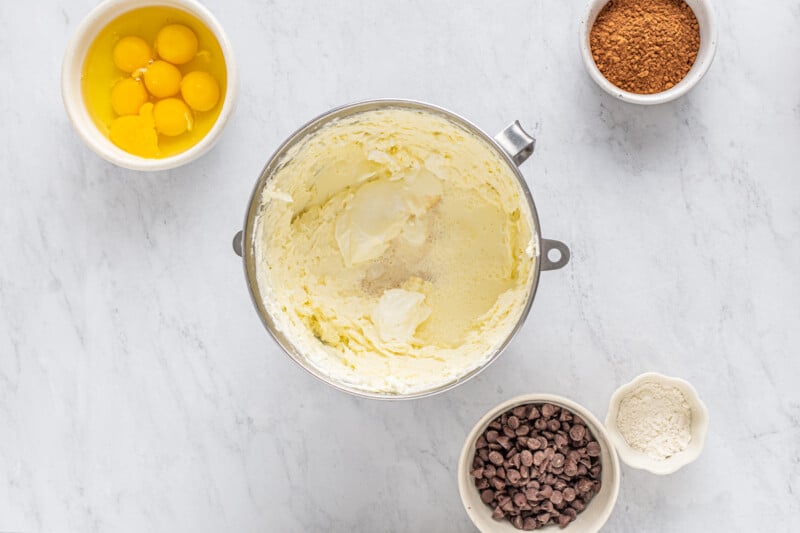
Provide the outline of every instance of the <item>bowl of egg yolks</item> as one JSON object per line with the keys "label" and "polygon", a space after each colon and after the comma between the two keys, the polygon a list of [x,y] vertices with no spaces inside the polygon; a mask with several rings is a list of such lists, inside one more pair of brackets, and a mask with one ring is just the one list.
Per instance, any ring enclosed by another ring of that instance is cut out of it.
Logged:
{"label": "bowl of egg yolks", "polygon": [[194,160],[208,151],[218,139],[235,106],[237,87],[236,71],[231,45],[220,24],[206,8],[194,0],[104,0],[82,22],[67,47],[62,68],[62,94],[67,113],[78,134],[93,151],[108,161],[122,167],[142,171],[154,171],[174,168]]}

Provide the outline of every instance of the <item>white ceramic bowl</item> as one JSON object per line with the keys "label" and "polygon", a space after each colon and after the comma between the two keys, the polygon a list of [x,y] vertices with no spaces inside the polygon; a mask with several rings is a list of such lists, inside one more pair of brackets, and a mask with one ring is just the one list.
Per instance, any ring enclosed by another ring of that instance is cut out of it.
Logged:
{"label": "white ceramic bowl", "polygon": [[591,28],[600,12],[609,0],[589,0],[580,27],[580,47],[584,64],[590,76],[603,90],[621,100],[635,104],[650,105],[665,103],[681,97],[689,91],[699,82],[709,69],[716,52],[718,35],[715,12],[709,0],[685,0],[694,13],[698,21],[700,33],[700,47],[694,64],[683,80],[668,90],[654,94],[638,94],[625,91],[608,81],[600,71],[595,62],[592,55],[589,41]]}
{"label": "white ceramic bowl", "polygon": [[[700,456],[704,445],[709,423],[709,415],[706,407],[699,397],[693,386],[685,380],[651,372],[639,375],[630,382],[616,390],[611,398],[605,424],[609,436],[623,461],[631,467],[646,470],[656,474],[663,475],[670,474],[692,462]],[[620,403],[624,397],[645,382],[655,382],[663,385],[676,387],[683,393],[691,409],[692,415],[691,440],[687,448],[665,460],[655,460],[644,453],[629,446],[617,427],[617,417]]]}
{"label": "white ceramic bowl", "polygon": [[[75,129],[84,142],[98,155],[112,163],[125,168],[143,171],[153,171],[174,168],[193,161],[210,150],[218,139],[235,106],[238,89],[237,72],[231,44],[218,21],[204,6],[194,0],[105,0],[92,10],[80,24],[67,46],[62,67],[62,96],[67,113]],[[196,144],[184,152],[168,157],[156,159],[140,157],[126,152],[115,145],[95,125],[84,103],[81,87],[81,80],[83,63],[88,50],[98,33],[112,20],[126,12],[147,6],[166,6],[182,10],[194,16],[209,28],[218,41],[226,63],[227,87],[219,116],[209,132]]]}
{"label": "white ceramic bowl", "polygon": [[[475,453],[475,443],[478,437],[497,416],[520,405],[534,403],[550,403],[567,409],[582,418],[600,445],[602,470],[600,491],[589,503],[584,511],[578,514],[577,519],[564,528],[571,533],[592,533],[598,531],[608,519],[616,502],[619,490],[620,470],[616,453],[604,427],[586,408],[568,399],[559,396],[544,394],[530,394],[516,397],[493,408],[484,415],[473,428],[467,437],[461,452],[458,465],[458,484],[462,502],[467,513],[476,527],[484,533],[507,533],[519,531],[506,520],[496,521],[491,517],[492,509],[481,501],[479,491],[475,488],[474,481],[469,474]],[[548,526],[545,531],[551,530],[560,531],[557,526]]]}

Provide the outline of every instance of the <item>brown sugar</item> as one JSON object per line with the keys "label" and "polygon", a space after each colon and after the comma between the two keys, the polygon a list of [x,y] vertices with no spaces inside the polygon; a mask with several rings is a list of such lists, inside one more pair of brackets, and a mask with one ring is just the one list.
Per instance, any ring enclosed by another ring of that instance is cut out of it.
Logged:
{"label": "brown sugar", "polygon": [[602,74],[613,84],[626,91],[641,94],[652,94],[664,91],[674,86],[684,78],[696,59],[700,43],[699,24],[691,8],[682,0],[610,0],[600,12],[590,32],[590,45],[594,60]]}

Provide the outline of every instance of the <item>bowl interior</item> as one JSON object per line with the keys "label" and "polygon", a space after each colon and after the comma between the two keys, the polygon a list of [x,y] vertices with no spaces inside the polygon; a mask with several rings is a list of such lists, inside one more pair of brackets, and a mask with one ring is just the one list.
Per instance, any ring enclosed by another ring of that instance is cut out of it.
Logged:
{"label": "bowl interior", "polygon": [[[462,502],[472,522],[483,532],[518,532],[507,520],[497,521],[491,517],[492,509],[482,502],[469,472],[475,452],[475,441],[493,419],[506,411],[520,405],[532,403],[551,403],[567,409],[581,417],[601,446],[601,461],[602,465],[601,490],[589,503],[584,511],[578,514],[576,520],[570,523],[565,529],[574,532],[591,532],[598,531],[608,519],[617,500],[620,474],[618,460],[612,443],[609,439],[603,426],[587,409],[568,399],[552,395],[537,394],[521,396],[507,401],[494,408],[482,417],[467,437],[459,459],[458,482]],[[557,526],[552,525],[542,530],[560,531]]]}
{"label": "bowl interior", "polygon": [[[68,44],[62,67],[62,95],[68,116],[80,137],[94,152],[108,161],[124,168],[149,171],[173,168],[187,163],[206,153],[217,140],[234,107],[237,89],[236,69],[231,45],[220,24],[207,9],[194,0],[106,0],[93,9],[82,22]],[[130,154],[116,146],[95,125],[84,102],[81,84],[83,63],[89,48],[101,30],[114,19],[128,11],[151,6],[164,6],[181,10],[194,16],[210,29],[216,38],[224,55],[227,78],[227,87],[219,116],[209,132],[196,144],[184,152],[168,157],[156,159],[145,158]]]}
{"label": "bowl interior", "polygon": [[581,26],[581,52],[586,67],[590,75],[598,85],[610,94],[624,101],[646,105],[664,103],[675,99],[683,95],[696,85],[709,69],[715,55],[717,44],[717,30],[715,13],[709,0],[685,0],[694,13],[698,21],[700,33],[700,45],[696,59],[692,67],[682,81],[666,91],[649,95],[636,94],[618,88],[603,76],[593,59],[589,39],[591,29],[597,17],[609,0],[591,0],[588,5],[587,12]]}
{"label": "bowl interior", "polygon": [[[693,386],[684,380],[666,376],[656,373],[647,373],[636,377],[632,381],[616,390],[611,398],[605,426],[623,462],[632,467],[649,471],[661,475],[669,474],[674,472],[697,459],[703,450],[709,423],[709,417],[707,409]],[[666,385],[677,387],[684,395],[692,411],[691,441],[686,449],[665,460],[656,460],[644,453],[629,446],[617,427],[616,421],[620,403],[624,397],[644,382],[656,382]]]}
{"label": "bowl interior", "polygon": [[[333,109],[317,117],[301,127],[284,142],[271,157],[262,171],[251,196],[246,216],[243,243],[245,273],[251,298],[266,329],[287,355],[305,370],[318,379],[344,392],[366,398],[384,400],[409,400],[438,394],[460,385],[475,376],[491,364],[505,349],[527,318],[538,286],[541,266],[542,242],[538,217],[531,193],[519,169],[508,154],[500,147],[494,139],[468,120],[450,111],[428,103],[399,99],[383,99],[359,102]],[[287,153],[300,141],[331,122],[341,118],[364,112],[387,108],[399,108],[421,110],[442,116],[489,142],[506,161],[516,177],[523,197],[521,201],[527,203],[531,217],[532,236],[535,250],[533,276],[529,287],[525,305],[515,326],[501,345],[472,370],[448,383],[424,390],[400,394],[377,393],[334,378],[317,368],[279,327],[262,299],[262,289],[259,285],[255,258],[256,220],[263,206],[262,193],[270,178],[280,167]]]}

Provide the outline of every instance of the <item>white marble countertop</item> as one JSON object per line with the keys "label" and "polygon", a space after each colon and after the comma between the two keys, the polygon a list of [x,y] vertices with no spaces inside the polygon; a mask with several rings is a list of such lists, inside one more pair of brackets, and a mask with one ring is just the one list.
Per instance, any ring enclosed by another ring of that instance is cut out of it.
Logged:
{"label": "white marble countertop", "polygon": [[[620,497],[606,531],[787,531],[800,529],[800,186],[800,2],[717,1],[721,42],[715,63],[702,83],[685,98],[656,108],[631,107],[603,94],[583,71],[576,38],[583,2],[550,0],[321,2],[292,0],[206,0],[234,41],[241,77],[240,105],[219,145],[200,161],[177,170],[149,175],[121,170],[102,161],[82,144],[69,124],[60,100],[59,73],[64,45],[95,0],[4,2],[0,3],[0,120],[0,530],[97,532],[472,531],[455,483],[455,462],[467,430],[489,407],[516,394],[541,391],[569,396],[604,418],[611,391],[637,374],[651,370],[684,377],[696,386],[711,412],[711,427],[705,451],[697,462],[667,478],[624,467]],[[316,381],[283,355],[262,327],[247,294],[240,262],[229,246],[258,173],[278,143],[303,122],[335,105],[371,97],[412,97],[451,108],[492,132],[519,118],[538,138],[537,152],[523,167],[539,209],[544,236],[568,242],[574,256],[565,270],[544,273],[532,314],[506,353],[483,374],[455,390],[429,399],[404,403],[368,401],[350,397]]]}

